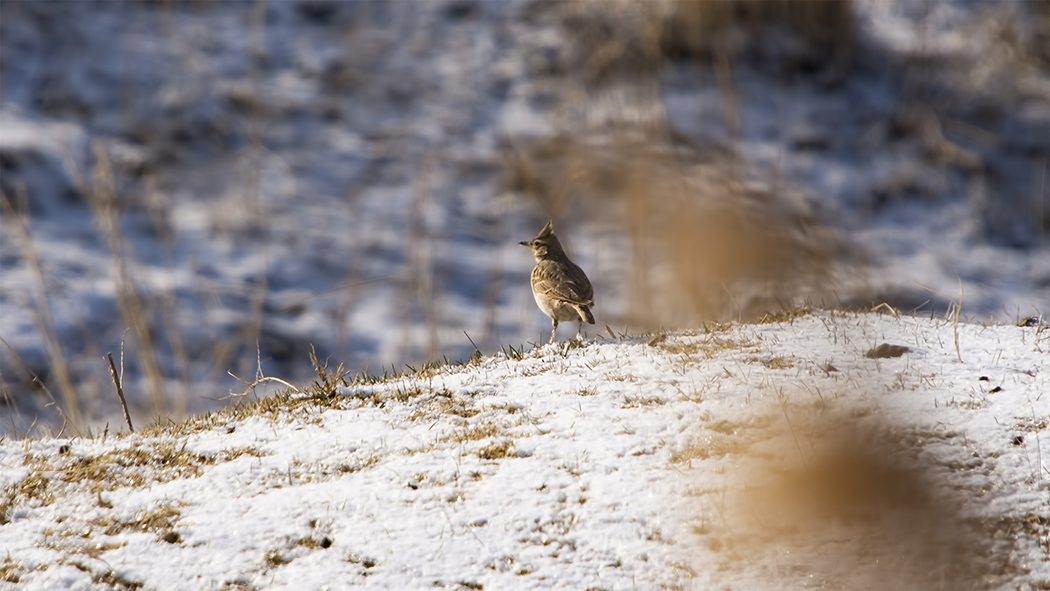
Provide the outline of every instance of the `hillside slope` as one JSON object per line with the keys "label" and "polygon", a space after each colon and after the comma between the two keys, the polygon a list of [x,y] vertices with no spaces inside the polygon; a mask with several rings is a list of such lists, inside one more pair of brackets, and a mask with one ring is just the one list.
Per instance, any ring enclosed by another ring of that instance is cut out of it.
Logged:
{"label": "hillside slope", "polygon": [[[605,339],[517,351],[388,378],[321,384],[148,433],[75,439],[4,440],[0,445],[0,580],[18,589],[333,589],[350,587],[480,589],[868,589],[1050,589],[1050,362],[1050,333],[1043,327],[957,325],[941,320],[817,311],[766,324],[710,326],[707,331]],[[872,350],[901,356],[880,359]]]}

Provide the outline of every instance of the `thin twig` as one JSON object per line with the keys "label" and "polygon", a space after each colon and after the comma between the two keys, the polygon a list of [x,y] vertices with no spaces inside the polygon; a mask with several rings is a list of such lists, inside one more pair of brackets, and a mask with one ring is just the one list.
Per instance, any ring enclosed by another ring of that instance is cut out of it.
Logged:
{"label": "thin twig", "polygon": [[122,407],[125,419],[131,432],[135,431],[133,427],[129,411],[123,391],[121,383],[121,378],[116,367],[111,353],[107,353],[107,358],[111,376],[115,385]]}
{"label": "thin twig", "polygon": [[964,363],[961,357],[961,350],[959,340],[958,326],[961,313],[961,306],[963,302],[963,287],[960,277],[959,282],[959,299],[956,301],[945,295],[917,281],[915,283],[927,290],[949,301],[949,306],[945,316],[946,322],[950,320],[953,326],[954,338],[958,362]]}
{"label": "thin twig", "polygon": [[480,350],[471,338],[468,333],[464,330],[464,334],[468,340],[475,349],[475,351],[479,358],[483,355],[482,354]]}
{"label": "thin twig", "polygon": [[231,396],[236,397],[240,399],[246,396],[250,392],[259,384],[267,382],[276,382],[284,385],[291,389],[297,393],[302,394],[301,390],[293,385],[279,378],[263,376],[250,383],[240,378],[228,370],[227,374],[239,381],[249,385],[244,392],[238,395],[231,392]]}
{"label": "thin twig", "polygon": [[884,302],[876,306],[871,309],[872,312],[876,312],[883,308],[889,311],[895,318],[899,319],[900,315],[899,311],[891,306],[885,302]]}

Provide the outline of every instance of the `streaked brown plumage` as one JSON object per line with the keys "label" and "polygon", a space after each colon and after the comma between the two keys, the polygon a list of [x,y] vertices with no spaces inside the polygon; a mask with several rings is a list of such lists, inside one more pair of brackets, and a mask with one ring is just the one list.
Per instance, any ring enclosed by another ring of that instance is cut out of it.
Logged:
{"label": "streaked brown plumage", "polygon": [[539,308],[552,319],[552,329],[550,342],[554,342],[558,323],[562,321],[579,321],[577,338],[581,338],[583,321],[593,325],[595,321],[590,309],[593,305],[593,289],[589,280],[583,270],[568,258],[558,239],[553,233],[552,222],[549,221],[534,239],[520,244],[530,246],[537,261],[531,276],[531,284],[534,297]]}

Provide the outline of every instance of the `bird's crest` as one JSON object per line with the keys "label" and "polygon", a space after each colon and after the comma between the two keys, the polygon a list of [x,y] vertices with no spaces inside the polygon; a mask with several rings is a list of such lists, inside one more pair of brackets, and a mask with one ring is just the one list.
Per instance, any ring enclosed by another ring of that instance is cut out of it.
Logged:
{"label": "bird's crest", "polygon": [[541,239],[545,238],[549,236],[553,233],[552,221],[548,221],[546,224],[536,237],[536,239]]}

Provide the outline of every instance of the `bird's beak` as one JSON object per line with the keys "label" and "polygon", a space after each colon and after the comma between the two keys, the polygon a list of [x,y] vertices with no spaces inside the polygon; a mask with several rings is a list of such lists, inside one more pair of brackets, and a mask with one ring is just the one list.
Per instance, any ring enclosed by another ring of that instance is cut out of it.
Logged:
{"label": "bird's beak", "polygon": [[531,246],[531,242],[525,241],[523,241],[519,243],[519,244],[527,246]]}

